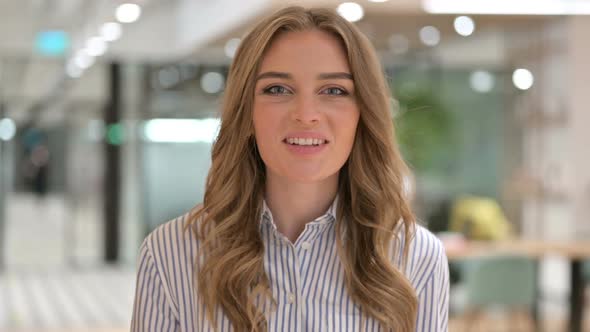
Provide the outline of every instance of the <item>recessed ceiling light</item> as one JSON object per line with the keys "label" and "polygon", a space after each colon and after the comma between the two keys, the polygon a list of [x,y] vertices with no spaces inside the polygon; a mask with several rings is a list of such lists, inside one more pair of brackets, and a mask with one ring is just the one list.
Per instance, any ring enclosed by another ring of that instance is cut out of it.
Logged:
{"label": "recessed ceiling light", "polygon": [[533,75],[528,69],[520,68],[521,69],[516,69],[513,74],[513,83],[518,89],[522,90],[526,90],[530,89],[533,85],[534,81],[534,77]]}
{"label": "recessed ceiling light", "polygon": [[462,36],[469,36],[474,33],[475,28],[475,24],[473,20],[473,19],[467,16],[460,16],[454,19],[454,27],[457,33]]}
{"label": "recessed ceiling light", "polygon": [[346,2],[339,5],[337,9],[338,14],[347,20],[351,22],[356,22],[362,19],[364,15],[364,11],[362,7],[358,4],[353,2]]}
{"label": "recessed ceiling light", "polygon": [[138,20],[141,14],[141,8],[139,5],[132,3],[124,3],[119,6],[116,10],[116,17],[119,22],[124,23],[130,23],[134,22]]}
{"label": "recessed ceiling light", "polygon": [[436,28],[432,26],[425,26],[420,30],[419,35],[421,40],[425,45],[430,46],[436,46],[440,41],[440,31]]}

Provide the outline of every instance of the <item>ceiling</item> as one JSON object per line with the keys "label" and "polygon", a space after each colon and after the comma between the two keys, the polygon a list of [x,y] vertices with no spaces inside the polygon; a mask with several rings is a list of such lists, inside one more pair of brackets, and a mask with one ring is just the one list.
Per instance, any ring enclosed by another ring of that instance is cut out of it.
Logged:
{"label": "ceiling", "polygon": [[[60,88],[68,86],[67,98],[78,102],[101,103],[105,98],[106,78],[103,63],[111,61],[166,63],[180,61],[227,63],[231,60],[223,54],[223,46],[228,39],[242,36],[249,26],[260,17],[288,4],[336,8],[341,1],[329,0],[145,0],[134,1],[143,6],[142,15],[138,22],[124,25],[122,38],[110,45],[107,53],[81,77],[72,81],[66,79],[64,68],[65,58],[47,58],[34,54],[33,45],[36,33],[41,30],[56,29],[64,30],[70,35],[73,51],[79,48],[86,39],[96,34],[101,23],[114,19],[114,11],[120,0],[0,0],[0,97],[8,106],[9,113],[15,116],[52,95]],[[453,16],[443,15],[425,15],[418,0],[398,0],[381,3],[372,3],[365,0],[357,0],[364,6],[366,17],[357,24],[372,40],[379,50],[387,52],[388,41],[393,34],[402,34],[409,39],[410,50],[407,57],[425,48],[418,40],[418,30],[425,25],[435,25],[441,32],[442,43],[434,50],[441,57],[458,65],[474,62],[492,65],[502,61],[501,32],[507,29],[539,24],[548,18],[532,17],[476,17],[478,36],[467,38],[460,37],[454,33],[452,25]],[[448,50],[463,49],[462,53]]]}

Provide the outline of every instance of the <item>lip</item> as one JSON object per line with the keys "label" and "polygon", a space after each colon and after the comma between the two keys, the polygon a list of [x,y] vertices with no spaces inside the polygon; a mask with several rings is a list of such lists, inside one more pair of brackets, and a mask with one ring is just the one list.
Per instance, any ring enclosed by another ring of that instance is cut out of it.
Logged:
{"label": "lip", "polygon": [[283,142],[285,145],[288,151],[294,154],[302,157],[305,156],[311,156],[319,153],[325,149],[327,149],[326,148],[328,144],[322,144],[318,146],[308,146],[292,145],[286,142]]}
{"label": "lip", "polygon": [[[288,151],[292,153],[301,157],[305,157],[312,156],[321,152],[325,149],[330,142],[323,134],[316,132],[291,132],[283,139],[283,143],[285,144]],[[302,146],[289,144],[287,141],[288,138],[301,138],[308,139],[306,138],[316,139],[320,139],[325,141],[325,143],[318,146],[312,146],[314,145],[306,146]]]}

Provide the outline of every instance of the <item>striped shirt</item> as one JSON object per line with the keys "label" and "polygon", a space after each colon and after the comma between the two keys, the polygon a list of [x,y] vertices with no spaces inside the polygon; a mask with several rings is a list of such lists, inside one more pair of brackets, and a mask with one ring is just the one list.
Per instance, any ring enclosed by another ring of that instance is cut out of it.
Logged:
{"label": "striped shirt", "polygon": [[[345,286],[343,269],[336,250],[335,231],[335,201],[324,215],[307,224],[296,242],[292,243],[277,230],[270,211],[264,202],[260,227],[262,240],[265,245],[264,266],[277,307],[267,317],[268,331],[382,331],[377,321],[361,313],[359,306],[352,301]],[[138,261],[138,270],[131,328],[132,332],[191,331],[213,331],[204,309],[199,303],[193,290],[192,265],[199,252],[199,242],[192,232],[183,230],[188,214],[160,226],[148,235],[141,246]],[[441,242],[425,228],[417,225],[414,239],[411,243],[406,270],[402,270],[415,289],[419,302],[416,332],[447,331],[449,288],[448,264]],[[219,331],[233,331],[229,321],[220,310],[217,315],[215,324]],[[401,267],[400,249],[403,245],[403,240],[392,247],[392,264]]]}

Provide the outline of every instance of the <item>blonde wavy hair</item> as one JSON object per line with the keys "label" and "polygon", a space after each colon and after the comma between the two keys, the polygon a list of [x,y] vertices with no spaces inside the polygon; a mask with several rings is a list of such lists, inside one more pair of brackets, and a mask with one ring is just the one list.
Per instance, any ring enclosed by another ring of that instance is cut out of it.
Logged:
{"label": "blonde wavy hair", "polygon": [[288,7],[261,21],[242,41],[229,72],[222,108],[220,131],[212,149],[212,163],[207,180],[203,204],[194,209],[187,225],[202,242],[200,256],[196,259],[194,269],[199,299],[206,308],[208,320],[214,325],[217,307],[221,309],[237,331],[267,331],[266,313],[261,310],[260,299],[276,305],[270,291],[263,260],[264,247],[259,230],[265,180],[265,166],[255,145],[252,111],[256,76],[265,51],[278,34],[294,31],[319,30],[328,32],[340,40],[347,55],[355,86],[356,99],[360,112],[355,141],[349,157],[339,173],[336,231],[347,239],[337,237],[337,248],[345,274],[346,286],[350,295],[363,311],[377,320],[386,328],[401,331],[414,331],[417,310],[417,300],[413,288],[401,271],[394,266],[390,251],[401,244],[398,229],[405,233],[402,249],[405,264],[415,220],[403,189],[403,180],[408,171],[398,149],[395,139],[390,107],[390,92],[371,42],[354,26],[330,10]]}

